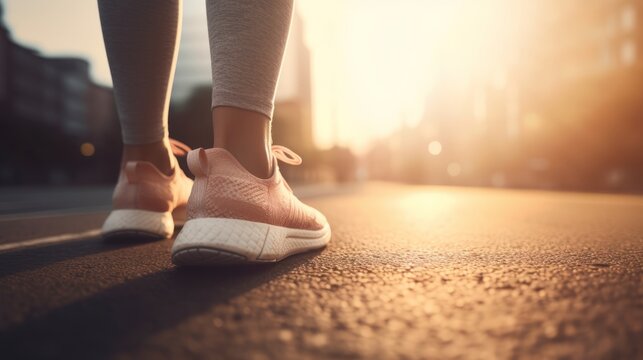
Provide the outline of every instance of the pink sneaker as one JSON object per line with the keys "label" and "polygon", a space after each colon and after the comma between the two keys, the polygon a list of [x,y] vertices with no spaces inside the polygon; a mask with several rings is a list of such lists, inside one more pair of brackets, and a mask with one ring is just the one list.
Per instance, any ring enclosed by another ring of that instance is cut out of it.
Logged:
{"label": "pink sneaker", "polygon": [[[160,239],[172,236],[175,225],[184,223],[186,215],[186,205],[194,182],[187,177],[178,165],[176,158],[172,157],[174,171],[172,175],[168,176],[160,172],[153,164],[143,161],[129,161],[121,171],[113,196],[113,209],[103,225],[102,232],[104,238],[109,239],[134,236],[138,238],[153,239]],[[186,145],[171,139],[172,150],[175,155],[183,155],[191,149]]]}
{"label": "pink sneaker", "polygon": [[331,231],[326,218],[318,211],[300,202],[280,174],[277,159],[296,165],[301,164],[301,158],[289,149],[279,146],[273,146],[274,173],[269,179],[260,179],[249,173],[227,150],[219,148],[194,150],[188,154],[188,165],[192,173],[196,176],[194,188],[187,205],[188,219],[175,241],[172,250],[172,261],[177,265],[212,265],[253,262],[274,262],[294,254],[324,247],[330,241]]}

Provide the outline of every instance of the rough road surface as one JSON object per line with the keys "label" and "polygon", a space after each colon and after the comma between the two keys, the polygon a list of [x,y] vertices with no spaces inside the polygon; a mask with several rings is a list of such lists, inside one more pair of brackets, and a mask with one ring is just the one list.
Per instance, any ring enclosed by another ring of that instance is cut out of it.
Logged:
{"label": "rough road surface", "polygon": [[0,358],[151,358],[236,358],[240,359],[373,358],[445,359],[458,358],[510,358],[641,359],[643,355],[643,294],[642,277],[643,235],[643,197],[405,186],[376,184],[307,199],[327,215],[334,230],[333,240],[326,250],[293,257],[278,264],[248,267],[179,270],[170,263],[169,251],[172,241],[106,244],[96,237],[67,239],[29,247],[11,247],[25,240],[71,232],[84,232],[97,228],[107,214],[104,210],[91,213],[8,217],[0,220],[0,245],[11,244],[0,253]]}

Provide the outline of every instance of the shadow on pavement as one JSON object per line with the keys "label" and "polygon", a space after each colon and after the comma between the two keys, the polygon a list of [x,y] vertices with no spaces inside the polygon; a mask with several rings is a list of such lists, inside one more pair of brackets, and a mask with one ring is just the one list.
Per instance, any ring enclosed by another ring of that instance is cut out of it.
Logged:
{"label": "shadow on pavement", "polygon": [[44,246],[14,250],[0,253],[0,278],[22,272],[37,269],[55,263],[71,259],[127,247],[132,247],[144,245],[149,243],[149,241],[117,241],[106,242],[99,236],[95,237],[87,238]]}
{"label": "shadow on pavement", "polygon": [[232,298],[236,297],[293,270],[321,252],[317,251],[292,257],[279,263],[244,267],[179,269],[173,268],[130,281],[105,290],[91,297],[70,304],[0,332],[0,354],[7,358],[102,358],[136,347],[146,338],[178,324]]}

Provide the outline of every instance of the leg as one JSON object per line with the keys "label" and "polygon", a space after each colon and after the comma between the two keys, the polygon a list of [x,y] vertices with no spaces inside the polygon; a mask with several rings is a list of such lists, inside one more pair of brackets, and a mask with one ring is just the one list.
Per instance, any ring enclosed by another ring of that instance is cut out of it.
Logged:
{"label": "leg", "polygon": [[323,214],[299,201],[281,175],[276,160],[293,165],[301,164],[301,158],[286,147],[271,147],[270,126],[276,85],[291,18],[292,4],[291,0],[207,0],[213,74],[213,102],[214,148],[193,150],[188,156],[188,165],[195,178],[194,187],[187,205],[187,220],[172,248],[172,261],[178,265],[212,265],[277,261],[294,254],[324,247],[331,238],[330,226]]}
{"label": "leg", "polygon": [[224,148],[232,153],[242,165],[255,176],[266,178],[272,173],[270,127],[276,86],[289,29],[293,8],[292,0],[206,0],[211,54],[213,87],[212,104],[212,117],[214,132],[214,147]]}
{"label": "leg", "polygon": [[115,98],[121,125],[124,145],[123,163],[134,160],[150,161],[163,173],[169,174],[172,170],[171,154],[169,149],[167,125],[168,107],[177,53],[181,16],[181,0],[99,0],[98,3],[104,40],[114,85]]}
{"label": "leg", "polygon": [[175,222],[181,220],[193,183],[181,170],[171,150],[167,127],[168,106],[176,58],[181,17],[181,0],[98,0],[104,39],[114,85],[116,103],[121,124],[124,145],[123,158],[120,174],[113,196],[113,209],[103,225],[102,235],[107,239],[134,238],[167,238],[173,234]]}

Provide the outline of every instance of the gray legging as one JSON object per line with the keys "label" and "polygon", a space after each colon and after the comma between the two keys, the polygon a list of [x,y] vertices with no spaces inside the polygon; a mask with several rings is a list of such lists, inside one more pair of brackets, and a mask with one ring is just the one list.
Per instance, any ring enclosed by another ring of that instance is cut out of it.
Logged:
{"label": "gray legging", "polygon": [[[160,141],[168,134],[167,120],[169,99],[173,80],[181,26],[181,0],[98,0],[102,29],[114,87],[116,102],[125,144],[145,144]],[[272,118],[275,91],[291,19],[293,5],[292,0],[206,0],[213,83],[212,106],[230,106],[258,112]]]}

